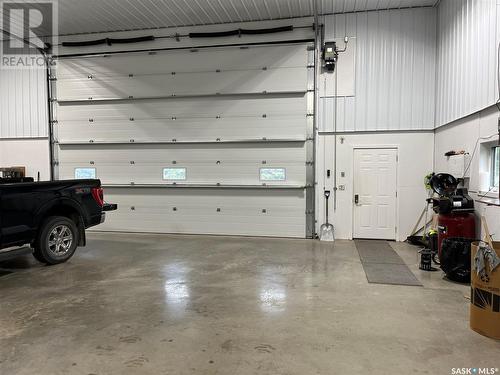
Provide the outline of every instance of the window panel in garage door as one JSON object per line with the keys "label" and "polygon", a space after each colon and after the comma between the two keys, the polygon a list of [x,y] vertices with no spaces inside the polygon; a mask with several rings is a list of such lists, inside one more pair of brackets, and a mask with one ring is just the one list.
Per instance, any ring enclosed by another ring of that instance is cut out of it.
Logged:
{"label": "window panel in garage door", "polygon": [[230,144],[182,144],[156,145],[135,143],[131,145],[92,145],[92,154],[89,154],[89,145],[61,145],[59,154],[64,163],[59,167],[60,179],[72,179],[74,169],[78,167],[91,166],[97,168],[99,177],[104,184],[162,184],[163,169],[169,166],[186,168],[188,177],[185,181],[191,183],[258,185],[260,184],[260,168],[264,165],[270,167],[281,167],[286,169],[287,181],[280,181],[280,185],[306,185],[306,179],[305,150],[302,142],[274,142],[259,144],[246,143]]}
{"label": "window panel in garage door", "polygon": [[[58,179],[73,179],[78,171],[92,168],[106,187],[106,200],[119,204],[119,210],[108,215],[107,223],[97,228],[102,230],[173,233],[194,233],[305,237],[308,233],[306,213],[310,208],[312,157],[312,95],[308,91],[312,78],[311,55],[304,44],[217,48],[201,49],[195,52],[189,50],[123,54],[107,56],[60,59],[57,65],[57,103],[54,131]],[[281,178],[262,178],[262,170],[267,170]]]}

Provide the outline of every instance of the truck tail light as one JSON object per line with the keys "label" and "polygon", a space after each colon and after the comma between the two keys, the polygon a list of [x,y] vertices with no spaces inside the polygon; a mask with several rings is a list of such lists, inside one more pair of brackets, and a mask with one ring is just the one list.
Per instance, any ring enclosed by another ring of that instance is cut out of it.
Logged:
{"label": "truck tail light", "polygon": [[98,204],[101,207],[103,207],[104,203],[104,193],[102,188],[92,188],[91,192],[94,199]]}

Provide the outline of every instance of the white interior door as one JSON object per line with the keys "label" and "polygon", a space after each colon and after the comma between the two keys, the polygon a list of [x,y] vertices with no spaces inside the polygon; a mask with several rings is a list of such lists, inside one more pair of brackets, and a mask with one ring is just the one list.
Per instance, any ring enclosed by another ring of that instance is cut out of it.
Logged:
{"label": "white interior door", "polygon": [[396,216],[397,194],[397,149],[382,148],[378,149],[354,149],[354,182],[353,186],[354,198],[354,223],[353,238],[387,239],[392,240],[396,238]]}

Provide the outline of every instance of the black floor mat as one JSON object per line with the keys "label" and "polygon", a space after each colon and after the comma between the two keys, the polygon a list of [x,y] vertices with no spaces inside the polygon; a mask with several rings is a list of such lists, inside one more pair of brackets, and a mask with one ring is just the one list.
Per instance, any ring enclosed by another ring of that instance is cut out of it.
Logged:
{"label": "black floor mat", "polygon": [[367,279],[369,283],[417,286],[423,286],[420,282],[406,265],[402,259],[392,248],[386,241],[376,240],[356,240],[355,244],[363,266]]}

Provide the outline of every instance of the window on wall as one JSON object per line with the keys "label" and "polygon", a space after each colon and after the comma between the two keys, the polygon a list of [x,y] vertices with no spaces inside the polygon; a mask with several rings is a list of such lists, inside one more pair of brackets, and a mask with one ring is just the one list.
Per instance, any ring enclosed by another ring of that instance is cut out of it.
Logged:
{"label": "window on wall", "polygon": [[500,146],[497,146],[492,148],[492,152],[491,173],[491,187],[494,188],[499,188],[499,177],[500,155]]}
{"label": "window on wall", "polygon": [[163,180],[186,180],[186,168],[164,168],[163,171]]}
{"label": "window on wall", "polygon": [[286,178],[286,172],[284,168],[261,168],[260,171],[260,180],[263,181],[284,181]]}
{"label": "window on wall", "polygon": [[96,177],[96,168],[75,168],[74,177],[76,179],[95,179]]}

